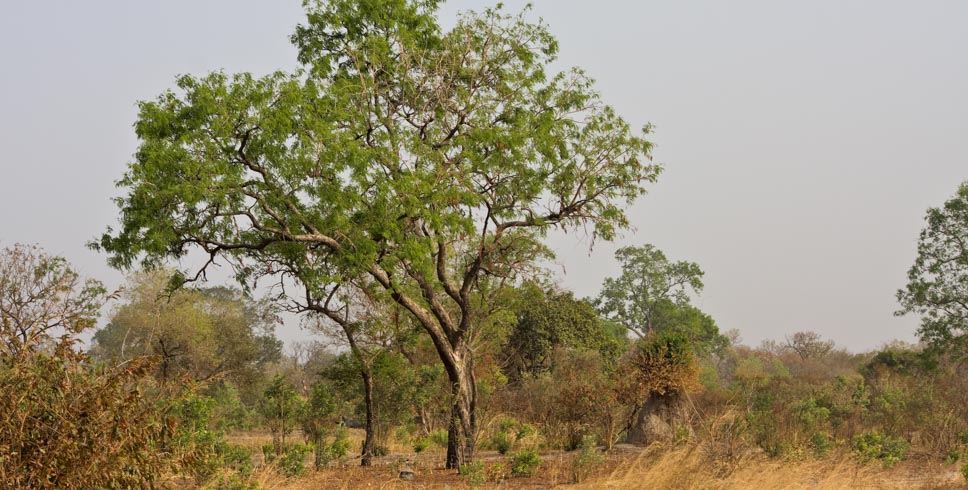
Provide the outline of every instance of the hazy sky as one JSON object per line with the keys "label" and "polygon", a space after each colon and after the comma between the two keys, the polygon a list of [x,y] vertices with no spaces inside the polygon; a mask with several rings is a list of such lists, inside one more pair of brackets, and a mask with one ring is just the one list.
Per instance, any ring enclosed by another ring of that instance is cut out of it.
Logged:
{"label": "hazy sky", "polygon": [[[725,329],[738,328],[747,344],[812,329],[852,349],[871,349],[894,337],[912,341],[916,318],[893,318],[895,290],[904,284],[926,208],[944,203],[968,175],[968,1],[664,1],[537,1],[532,16],[544,18],[561,42],[560,67],[580,66],[596,79],[604,99],[633,124],[655,123],[655,158],[667,167],[659,182],[629,211],[636,230],[614,244],[597,244],[591,254],[580,236],[551,237],[563,268],[562,283],[583,296],[596,294],[604,277],[619,273],[611,254],[620,245],[653,243],[674,259],[696,260],[706,272],[706,290],[697,303]],[[117,220],[114,185],[137,146],[133,131],[137,100],[150,99],[173,85],[175,75],[185,73],[291,70],[296,57],[287,37],[303,16],[299,0],[176,0],[137,3],[129,0],[19,2],[2,0],[0,14],[0,246],[33,242],[69,259],[85,273],[116,287],[123,277],[83,245]],[[451,25],[457,11],[493,3],[452,1],[441,10],[444,24]],[[294,323],[278,330],[287,340],[303,336]],[[507,10],[518,11],[525,2],[506,1]]]}

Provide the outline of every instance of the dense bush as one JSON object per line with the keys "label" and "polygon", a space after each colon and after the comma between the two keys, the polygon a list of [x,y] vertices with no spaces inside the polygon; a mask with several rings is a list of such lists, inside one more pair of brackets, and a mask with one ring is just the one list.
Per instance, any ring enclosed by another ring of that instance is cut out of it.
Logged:
{"label": "dense bush", "polygon": [[535,449],[526,449],[511,456],[510,460],[511,468],[511,475],[518,477],[528,477],[533,476],[538,467],[543,463],[543,459],[540,457]]}
{"label": "dense bush", "polygon": [[143,359],[117,369],[92,369],[69,345],[61,344],[50,354],[38,354],[19,358],[13,362],[0,363],[0,488],[124,488],[148,486],[176,467],[176,460],[159,445],[177,434],[164,413],[163,402],[148,394],[143,381],[153,367],[149,361]]}
{"label": "dense bush", "polygon": [[901,438],[888,436],[876,431],[871,431],[856,435],[852,441],[853,448],[862,459],[869,461],[876,460],[882,462],[885,467],[891,467],[903,459],[909,447],[909,443]]}

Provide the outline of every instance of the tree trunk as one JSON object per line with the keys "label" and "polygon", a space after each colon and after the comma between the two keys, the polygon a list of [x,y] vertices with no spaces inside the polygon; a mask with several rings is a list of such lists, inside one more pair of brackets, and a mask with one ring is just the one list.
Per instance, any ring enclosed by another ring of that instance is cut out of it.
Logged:
{"label": "tree trunk", "polygon": [[373,388],[372,377],[367,366],[360,370],[364,386],[364,396],[366,416],[365,419],[365,435],[361,455],[361,466],[371,466],[374,453],[375,440],[374,427],[374,411]]}
{"label": "tree trunk", "polygon": [[473,461],[476,444],[476,383],[472,368],[469,352],[465,352],[465,356],[453,356],[446,365],[452,388],[452,413],[448,429],[448,445],[446,465],[447,469],[459,469],[463,466]]}
{"label": "tree trunk", "polygon": [[674,440],[678,431],[682,428],[689,430],[688,419],[688,414],[681,392],[670,392],[663,395],[652,394],[638,413],[635,421],[629,430],[628,442],[635,445],[646,446],[654,442],[669,442]]}

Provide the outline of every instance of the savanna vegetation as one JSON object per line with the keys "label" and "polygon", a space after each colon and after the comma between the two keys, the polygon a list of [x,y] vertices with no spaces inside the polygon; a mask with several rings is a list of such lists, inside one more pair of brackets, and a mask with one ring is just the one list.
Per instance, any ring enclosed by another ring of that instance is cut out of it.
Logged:
{"label": "savanna vegetation", "polygon": [[[0,251],[0,485],[4,488],[349,488],[448,484],[454,487],[559,485],[677,488],[912,486],[958,486],[968,478],[968,182],[941,207],[929,209],[908,283],[897,292],[898,314],[920,316],[919,344],[889,342],[874,352],[852,353],[808,330],[751,347],[694,304],[703,289],[704,270],[695,262],[675,260],[651,244],[619,248],[620,275],[605,280],[597,297],[581,298],[555,284],[546,267],[553,254],[543,241],[551,230],[590,233],[594,240],[613,240],[631,225],[624,211],[662,172],[650,159],[649,126],[636,131],[603,102],[581,69],[552,73],[557,44],[545,25],[497,8],[466,14],[448,31],[436,21],[436,0],[336,0],[307,4],[307,19],[291,36],[301,64],[293,73],[181,76],[175,89],[142,104],[135,128],[141,146],[119,183],[120,224],[90,243],[128,276],[122,289],[112,293],[37,246],[13,245]],[[284,348],[274,333],[284,318],[295,318],[318,339]],[[235,282],[215,287],[205,281],[211,267],[230,268]]]}

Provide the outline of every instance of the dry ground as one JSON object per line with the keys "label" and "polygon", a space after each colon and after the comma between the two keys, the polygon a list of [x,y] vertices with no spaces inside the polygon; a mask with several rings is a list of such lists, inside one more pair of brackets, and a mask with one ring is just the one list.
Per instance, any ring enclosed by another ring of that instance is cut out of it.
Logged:
{"label": "dry ground", "polygon": [[[551,452],[542,453],[543,463],[533,478],[501,478],[510,472],[507,457],[492,451],[481,452],[480,459],[484,462],[487,483],[478,487],[509,489],[567,487],[579,489],[826,489],[959,489],[968,487],[956,466],[924,461],[906,461],[891,469],[883,469],[877,464],[862,464],[847,454],[838,454],[822,460],[778,461],[754,452],[738,458],[729,466],[723,464],[701,447],[687,446],[670,450],[656,447],[644,449],[621,445],[610,451],[605,462],[595,467],[583,482],[574,484],[572,463],[575,453]],[[306,476],[288,480],[269,467],[258,468],[253,478],[266,488],[292,490],[325,489],[467,489],[472,487],[454,471],[443,469],[444,452],[440,448],[416,454],[399,444],[390,446],[392,454],[377,459],[373,467],[361,469],[358,458],[332,464],[323,471],[309,471]],[[231,442],[253,447],[261,460],[258,448],[269,440],[267,434],[249,433],[230,436]],[[405,467],[414,470],[415,480],[410,482],[399,480],[399,470]],[[350,431],[355,447],[359,447],[361,431]]]}

